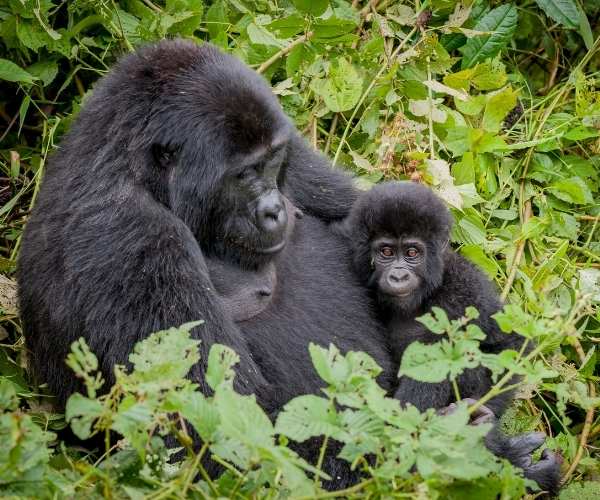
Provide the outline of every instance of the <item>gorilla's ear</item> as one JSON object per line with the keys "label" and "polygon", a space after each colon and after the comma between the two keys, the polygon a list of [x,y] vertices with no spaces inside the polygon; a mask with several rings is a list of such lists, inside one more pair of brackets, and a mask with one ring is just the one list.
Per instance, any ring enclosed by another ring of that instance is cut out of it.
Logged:
{"label": "gorilla's ear", "polygon": [[155,163],[158,167],[163,168],[167,168],[173,165],[176,161],[179,148],[175,146],[171,145],[165,145],[154,143],[151,147],[152,155]]}

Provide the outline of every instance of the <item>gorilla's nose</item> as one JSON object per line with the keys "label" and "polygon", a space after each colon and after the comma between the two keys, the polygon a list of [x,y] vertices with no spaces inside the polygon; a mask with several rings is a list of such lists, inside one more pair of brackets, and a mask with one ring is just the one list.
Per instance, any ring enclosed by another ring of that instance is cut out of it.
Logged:
{"label": "gorilla's nose", "polygon": [[277,232],[285,229],[287,222],[287,212],[284,207],[284,203],[281,197],[277,191],[273,191],[259,198],[256,210],[256,217],[258,225],[261,229],[267,232]]}
{"label": "gorilla's nose", "polygon": [[396,269],[391,271],[388,275],[388,279],[391,285],[398,285],[409,280],[410,278],[410,271],[403,269]]}

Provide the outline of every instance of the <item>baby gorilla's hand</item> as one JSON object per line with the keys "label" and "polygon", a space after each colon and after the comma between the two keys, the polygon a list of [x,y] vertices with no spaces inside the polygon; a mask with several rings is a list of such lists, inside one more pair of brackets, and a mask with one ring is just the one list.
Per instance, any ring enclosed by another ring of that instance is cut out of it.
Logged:
{"label": "baby gorilla's hand", "polygon": [[[481,405],[471,414],[469,423],[472,425],[477,425],[485,423],[493,423],[496,421],[496,417],[492,410],[485,405]],[[443,415],[448,415],[454,413],[457,408],[457,403],[452,403],[444,408],[438,410],[438,414]],[[476,400],[471,398],[466,398],[462,400],[470,406],[476,403]]]}

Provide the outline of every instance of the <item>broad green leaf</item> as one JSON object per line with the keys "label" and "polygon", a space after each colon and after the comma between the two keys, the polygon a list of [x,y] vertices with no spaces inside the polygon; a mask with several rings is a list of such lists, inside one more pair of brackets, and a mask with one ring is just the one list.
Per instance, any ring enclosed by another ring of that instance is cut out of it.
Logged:
{"label": "broad green leaf", "polygon": [[499,132],[502,126],[504,119],[512,109],[516,106],[517,102],[518,91],[513,90],[509,85],[507,87],[497,92],[488,95],[482,122],[482,127],[489,132]]}
{"label": "broad green leaf", "polygon": [[25,70],[14,63],[8,60],[4,59],[0,59],[0,79],[13,82],[32,83],[37,78]]}
{"label": "broad green leaf", "polygon": [[578,28],[580,23],[579,12],[575,0],[535,0],[539,7],[553,20],[569,28]]}
{"label": "broad green leaf", "polygon": [[39,78],[42,82],[44,86],[48,86],[55,78],[58,73],[58,65],[56,61],[50,59],[37,62],[28,67],[27,70],[32,76]]}
{"label": "broad green leaf", "polygon": [[549,191],[558,198],[569,203],[578,204],[584,204],[593,203],[594,199],[589,187],[585,181],[579,177],[572,177],[570,178],[552,183],[549,187]]}
{"label": "broad green leaf", "polygon": [[67,401],[65,412],[65,418],[70,424],[75,435],[81,439],[88,439],[92,434],[92,426],[97,419],[104,413],[104,408],[100,402],[96,400],[88,398],[78,393],[74,393]]}
{"label": "broad green leaf", "polygon": [[437,383],[445,381],[449,373],[448,358],[440,342],[428,345],[417,342],[413,342],[404,351],[399,372],[399,376],[407,376],[411,378],[422,382]]}
{"label": "broad green leaf", "polygon": [[228,12],[225,0],[216,0],[209,8],[206,14],[206,25],[211,39],[217,38],[219,35],[227,30],[229,24],[228,17]]}
{"label": "broad green leaf", "polygon": [[303,17],[297,14],[293,14],[284,18],[278,19],[265,26],[270,31],[275,33],[278,38],[289,38],[303,31],[306,23]]}
{"label": "broad green leaf", "polygon": [[236,393],[230,388],[222,386],[216,391],[214,402],[219,412],[221,422],[220,427],[221,432],[251,447],[270,447],[273,443],[273,425],[267,416],[257,403],[254,396],[243,396]]}
{"label": "broad green leaf", "polygon": [[442,97],[437,99],[409,100],[409,110],[414,116],[421,117],[427,117],[431,116],[432,121],[436,123],[445,123],[447,119],[447,113],[438,107],[443,101]]}
{"label": "broad green leaf", "polygon": [[264,27],[258,25],[254,23],[250,23],[247,27],[247,32],[249,39],[253,44],[262,45],[272,46],[282,48],[285,46],[285,42],[276,38],[273,33],[269,31]]}
{"label": "broad green leaf", "polygon": [[353,108],[357,103],[360,97],[362,89],[362,78],[358,73],[351,63],[341,56],[332,65],[327,79],[323,80],[312,80],[311,87],[315,92],[322,97],[326,105],[331,111],[336,112],[345,111]]}
{"label": "broad green leaf", "polygon": [[317,44],[323,44],[347,42],[354,41],[357,37],[353,32],[356,28],[356,23],[350,20],[331,17],[327,19],[317,19],[311,26],[313,32],[313,36],[310,41]]}
{"label": "broad green leaf", "polygon": [[327,8],[329,4],[329,0],[292,0],[292,2],[299,11],[307,13],[317,17],[324,13]]}
{"label": "broad green leaf", "polygon": [[479,245],[465,245],[460,249],[460,253],[472,262],[483,269],[490,278],[495,278],[499,272],[500,268],[496,261],[488,257]]}
{"label": "broad green leaf", "polygon": [[478,31],[489,32],[493,32],[488,35],[479,36],[469,39],[465,45],[461,50],[463,54],[461,65],[463,69],[468,68],[481,61],[493,57],[501,51],[509,42],[517,26],[518,20],[518,15],[516,7],[512,4],[504,4],[492,10],[487,14],[475,25],[474,29]]}
{"label": "broad green leaf", "polygon": [[279,413],[276,424],[275,429],[277,433],[282,434],[298,442],[302,442],[312,437],[324,435],[331,437],[338,438],[342,431],[339,427],[338,417],[330,401],[326,399],[313,395],[303,395],[295,398],[284,406],[283,411]]}

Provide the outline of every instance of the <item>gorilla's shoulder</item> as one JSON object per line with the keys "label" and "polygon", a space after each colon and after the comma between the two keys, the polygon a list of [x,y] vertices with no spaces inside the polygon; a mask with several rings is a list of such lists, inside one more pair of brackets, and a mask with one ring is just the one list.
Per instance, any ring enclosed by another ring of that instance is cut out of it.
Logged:
{"label": "gorilla's shoulder", "polygon": [[443,282],[440,288],[441,294],[448,297],[452,297],[453,303],[461,306],[461,308],[471,305],[478,307],[482,313],[490,309],[495,309],[499,307],[498,291],[496,286],[481,269],[461,255],[452,251],[447,251],[445,257]]}

